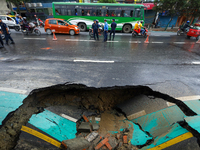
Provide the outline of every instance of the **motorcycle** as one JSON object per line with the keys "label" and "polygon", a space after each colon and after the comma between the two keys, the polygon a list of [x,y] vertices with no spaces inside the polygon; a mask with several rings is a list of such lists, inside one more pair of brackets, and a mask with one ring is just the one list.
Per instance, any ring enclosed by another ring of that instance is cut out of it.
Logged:
{"label": "motorcycle", "polygon": [[177,34],[178,36],[183,35],[187,35],[187,33],[188,33],[190,28],[189,27],[184,29],[181,27],[180,26],[177,32]]}
{"label": "motorcycle", "polygon": [[29,23],[29,25],[27,26],[25,26],[25,30],[22,29],[22,33],[25,35],[31,34],[34,33],[39,36],[40,34],[41,36],[41,34],[40,30],[36,27],[34,23]]}
{"label": "motorcycle", "polygon": [[[98,30],[98,34],[99,36],[103,34],[103,25],[102,23]],[[92,33],[92,28],[89,29],[89,34],[90,38],[94,38],[93,31]]]}
{"label": "motorcycle", "polygon": [[132,37],[140,36],[147,37],[148,30],[144,27],[145,32],[144,33],[142,36],[141,32],[139,33],[134,29],[133,28]]}
{"label": "motorcycle", "polygon": [[[39,27],[44,27],[44,22],[41,19],[38,19],[38,23],[37,22],[33,22],[36,26],[38,25]],[[39,24],[38,24],[39,23]]]}

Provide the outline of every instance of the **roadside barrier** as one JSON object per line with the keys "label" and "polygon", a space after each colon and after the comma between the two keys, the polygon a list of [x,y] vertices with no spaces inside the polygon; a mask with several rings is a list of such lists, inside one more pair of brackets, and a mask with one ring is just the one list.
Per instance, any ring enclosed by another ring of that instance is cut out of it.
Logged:
{"label": "roadside barrier", "polygon": [[149,43],[149,35],[147,35],[147,37],[144,43]]}
{"label": "roadside barrier", "polygon": [[53,34],[53,39],[51,40],[56,41],[57,39],[55,35],[55,30],[52,30]]}

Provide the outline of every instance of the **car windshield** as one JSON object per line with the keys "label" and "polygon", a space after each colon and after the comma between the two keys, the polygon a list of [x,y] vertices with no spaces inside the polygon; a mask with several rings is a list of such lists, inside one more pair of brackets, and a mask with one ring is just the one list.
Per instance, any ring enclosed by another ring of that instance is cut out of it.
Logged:
{"label": "car windshield", "polygon": [[65,22],[69,24],[70,25],[72,25],[69,21],[65,20],[62,20]]}

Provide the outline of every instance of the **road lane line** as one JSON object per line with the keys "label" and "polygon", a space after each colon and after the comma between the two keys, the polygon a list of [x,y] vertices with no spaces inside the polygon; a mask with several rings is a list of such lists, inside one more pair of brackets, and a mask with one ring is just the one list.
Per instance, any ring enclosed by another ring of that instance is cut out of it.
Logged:
{"label": "road lane line", "polygon": [[46,40],[46,38],[23,38],[26,40]]}
{"label": "road lane line", "polygon": [[23,131],[37,137],[55,146],[59,148],[61,148],[61,143],[45,135],[41,133],[26,126],[22,126],[21,131]]}
{"label": "road lane line", "polygon": [[118,41],[106,41],[109,42],[120,42]]}
{"label": "road lane line", "polygon": [[175,44],[185,44],[187,42],[172,42]]}
{"label": "road lane line", "polygon": [[200,63],[200,62],[192,62],[192,64],[197,65],[199,65]]}
{"label": "road lane line", "polygon": [[94,42],[96,40],[84,40],[72,39],[65,39],[65,41],[72,41],[70,42],[79,41],[89,41]]}
{"label": "road lane line", "polygon": [[141,110],[143,111],[140,111],[136,113],[132,114],[126,117],[130,120],[132,120],[139,117],[146,115],[146,114],[145,110]]}
{"label": "road lane line", "polygon": [[2,91],[14,93],[22,94],[26,94],[28,92],[26,90],[22,90],[9,88],[0,87],[0,91]]}
{"label": "road lane line", "polygon": [[153,43],[158,44],[156,43],[160,44],[158,43],[163,43],[165,42],[150,42]]}
{"label": "road lane line", "polygon": [[88,62],[101,63],[114,63],[114,61],[107,61],[93,60],[72,60],[75,62]]}
{"label": "road lane line", "polygon": [[129,41],[129,43],[141,43],[141,41]]}
{"label": "road lane line", "polygon": [[[192,96],[179,97],[175,98],[182,101],[191,101],[200,99],[200,95],[192,95]],[[173,106],[176,104],[174,103],[167,102],[167,106],[170,107],[168,106]]]}
{"label": "road lane line", "polygon": [[152,148],[146,149],[149,150],[161,150],[173,145],[174,145],[185,140],[193,137],[192,133],[188,132],[186,133],[181,135],[176,137],[177,138],[174,138],[168,141],[156,146]]}

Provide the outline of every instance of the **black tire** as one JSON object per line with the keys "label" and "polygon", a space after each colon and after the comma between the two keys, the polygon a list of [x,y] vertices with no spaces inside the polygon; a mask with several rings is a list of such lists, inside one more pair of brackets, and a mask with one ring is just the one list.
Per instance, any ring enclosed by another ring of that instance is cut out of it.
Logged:
{"label": "black tire", "polygon": [[38,29],[34,29],[36,30],[34,31],[37,36],[40,36],[41,34],[41,33]]}
{"label": "black tire", "polygon": [[131,25],[124,25],[123,28],[123,32],[126,33],[130,33],[132,29],[131,30]]}
{"label": "black tire", "polygon": [[93,33],[90,29],[89,34],[89,35],[92,39],[93,37]]}
{"label": "black tire", "polygon": [[187,38],[190,39],[191,36],[188,36],[187,34]]}
{"label": "black tire", "polygon": [[53,34],[51,33],[53,32],[49,29],[46,29],[46,33],[49,35]]}
{"label": "black tire", "polygon": [[181,31],[179,31],[181,30],[177,31],[177,36],[180,36],[181,35]]}
{"label": "black tire", "polygon": [[71,36],[75,35],[75,31],[74,30],[70,30],[69,33]]}
{"label": "black tire", "polygon": [[134,33],[132,33],[132,37],[136,37],[136,34]]}
{"label": "black tire", "polygon": [[22,30],[22,32],[24,35],[28,35],[28,31],[29,33],[28,28],[24,29],[26,30]]}
{"label": "black tire", "polygon": [[18,26],[17,25],[14,29],[16,30],[14,31],[20,31],[20,27]]}
{"label": "black tire", "polygon": [[82,32],[86,31],[87,28],[85,23],[79,23],[78,25],[80,29],[81,33]]}

